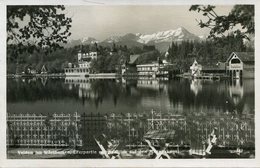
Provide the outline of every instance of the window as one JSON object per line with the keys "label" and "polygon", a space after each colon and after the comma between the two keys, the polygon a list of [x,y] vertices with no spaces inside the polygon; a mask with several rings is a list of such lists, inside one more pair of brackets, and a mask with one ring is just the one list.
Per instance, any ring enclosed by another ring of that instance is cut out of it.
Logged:
{"label": "window", "polygon": [[236,64],[240,63],[240,60],[236,58],[232,59],[231,62],[232,64]]}

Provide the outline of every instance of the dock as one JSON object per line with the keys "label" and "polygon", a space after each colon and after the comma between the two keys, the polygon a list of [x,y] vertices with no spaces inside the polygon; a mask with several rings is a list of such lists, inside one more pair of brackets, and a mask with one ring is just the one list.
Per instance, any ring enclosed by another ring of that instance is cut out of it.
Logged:
{"label": "dock", "polygon": [[214,75],[202,75],[198,76],[193,76],[194,79],[200,79],[213,80],[220,80],[220,76]]}
{"label": "dock", "polygon": [[99,73],[95,74],[89,74],[88,78],[89,76],[89,78],[104,79],[114,79],[118,77],[119,75],[116,73]]}

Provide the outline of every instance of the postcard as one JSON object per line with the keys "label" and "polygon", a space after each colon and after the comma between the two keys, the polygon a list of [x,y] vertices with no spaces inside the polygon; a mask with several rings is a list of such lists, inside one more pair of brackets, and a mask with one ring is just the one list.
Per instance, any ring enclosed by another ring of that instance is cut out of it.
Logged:
{"label": "postcard", "polygon": [[1,79],[1,110],[2,155],[0,163],[5,167],[208,167],[256,167],[259,163],[257,144],[259,124],[257,110],[259,94],[258,65],[257,29],[259,25],[259,4],[255,1],[154,1],[69,1],[27,1],[23,2],[13,0],[1,2]]}

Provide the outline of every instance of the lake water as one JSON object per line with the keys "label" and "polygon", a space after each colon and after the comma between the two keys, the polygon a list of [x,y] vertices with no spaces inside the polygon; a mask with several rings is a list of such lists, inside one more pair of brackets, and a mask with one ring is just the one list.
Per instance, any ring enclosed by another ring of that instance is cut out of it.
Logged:
{"label": "lake water", "polygon": [[[218,135],[219,144],[227,147],[236,149],[238,146],[247,149],[254,150],[254,126],[255,102],[254,80],[225,80],[221,81],[203,80],[194,80],[179,78],[170,80],[166,79],[91,79],[70,78],[60,79],[37,78],[25,79],[7,79],[7,111],[8,115],[46,116],[59,115],[71,115],[78,114],[81,118],[77,124],[77,136],[79,133],[78,141],[74,141],[74,144],[79,145],[81,149],[89,150],[93,148],[96,144],[93,137],[100,137],[100,135],[116,142],[120,143],[123,150],[131,149],[134,145],[144,143],[143,138],[157,141],[163,139],[177,145],[188,145],[193,151],[193,153],[202,153],[203,143],[215,128]],[[14,130],[18,128],[17,124],[12,124],[10,128],[12,136],[17,138],[20,143],[23,138],[18,136],[21,132],[15,133]],[[93,116],[101,117],[100,123],[97,119],[93,120]],[[86,119],[82,116],[92,116]],[[39,136],[45,136],[38,131]],[[37,131],[34,134],[37,140]]]}
{"label": "lake water", "polygon": [[71,78],[63,79],[53,79],[36,78],[32,79],[8,79],[7,84],[7,108],[9,113],[62,113],[80,112],[107,113],[143,113],[152,109],[163,112],[174,112],[183,113],[194,111],[198,112],[203,111],[207,113],[224,112],[235,112],[241,114],[254,114],[254,80],[232,81],[208,81],[181,79],[166,80],[154,79],[124,80],[126,79],[100,80],[76,79]]}

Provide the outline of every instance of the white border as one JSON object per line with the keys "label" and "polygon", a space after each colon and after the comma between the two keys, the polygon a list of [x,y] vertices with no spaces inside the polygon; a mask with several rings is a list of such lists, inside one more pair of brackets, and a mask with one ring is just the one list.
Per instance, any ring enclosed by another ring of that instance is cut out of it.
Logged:
{"label": "white border", "polygon": [[[260,86],[260,82],[258,73],[260,72],[260,60],[259,56],[260,51],[259,47],[259,33],[260,1],[254,0],[201,0],[160,0],[118,0],[76,0],[72,1],[66,0],[28,0],[24,1],[14,0],[10,0],[6,1],[0,0],[0,74],[0,104],[1,112],[0,110],[1,125],[0,130],[1,136],[0,142],[2,142],[0,148],[0,167],[260,167],[259,140],[260,140],[259,133],[259,105],[258,105],[260,98],[259,90],[256,86]],[[255,131],[256,159],[182,159],[160,160],[151,159],[147,160],[137,159],[110,160],[98,159],[55,159],[51,160],[43,159],[26,159],[21,160],[17,159],[6,159],[6,144],[5,146],[6,137],[6,62],[6,5],[42,5],[46,4],[53,5],[59,4],[68,5],[180,5],[203,4],[228,5],[239,4],[255,4],[255,31],[256,29],[255,37],[255,107],[255,126],[257,131]]]}

